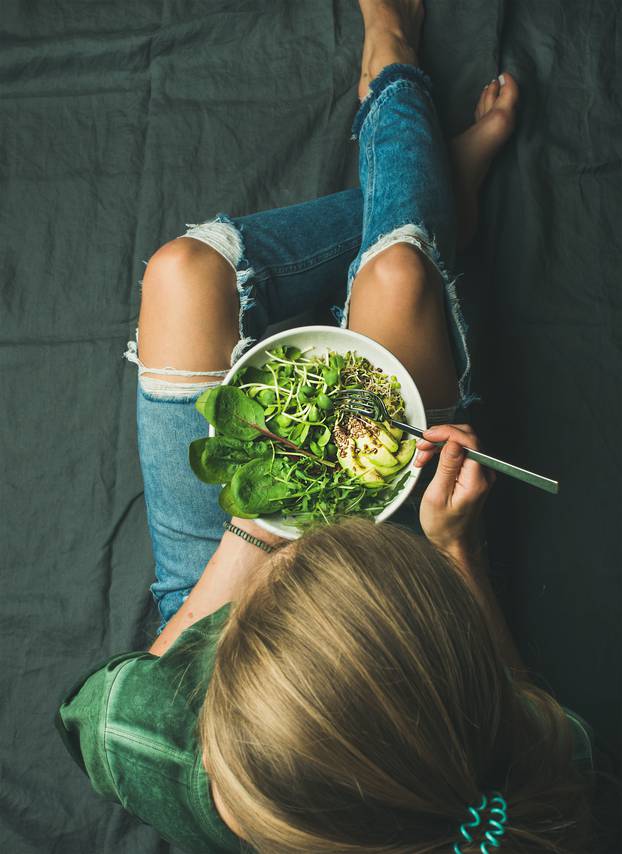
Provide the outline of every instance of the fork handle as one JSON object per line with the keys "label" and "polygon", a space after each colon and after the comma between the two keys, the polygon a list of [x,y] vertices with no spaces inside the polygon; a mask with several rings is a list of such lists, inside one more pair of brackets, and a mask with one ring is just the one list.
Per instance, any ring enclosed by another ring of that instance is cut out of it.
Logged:
{"label": "fork handle", "polygon": [[[401,429],[404,431],[416,436],[420,438],[424,438],[423,434],[424,432],[422,429],[409,424],[403,423],[397,420],[389,418],[388,420],[391,425]],[[445,443],[432,443],[440,447]]]}
{"label": "fork handle", "polygon": [[[559,490],[558,482],[483,453],[474,449],[464,448],[466,457],[475,461],[487,467],[544,490],[552,494],[557,494]],[[391,419],[391,424],[413,435],[424,438],[422,429]],[[446,442],[435,442],[436,447],[442,447]]]}
{"label": "fork handle", "polygon": [[553,494],[557,494],[559,490],[559,482],[490,456],[481,452],[470,449],[465,449],[466,453],[466,457],[472,459],[485,466]]}

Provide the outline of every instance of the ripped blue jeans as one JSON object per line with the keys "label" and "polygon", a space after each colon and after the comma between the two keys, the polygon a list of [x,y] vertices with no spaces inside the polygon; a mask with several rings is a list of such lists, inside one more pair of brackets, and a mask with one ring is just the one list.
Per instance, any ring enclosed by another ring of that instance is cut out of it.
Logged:
{"label": "ripped blue jeans", "polygon": [[[231,364],[273,324],[317,307],[331,305],[336,322],[347,327],[351,286],[359,269],[379,252],[399,242],[415,245],[438,269],[444,288],[446,314],[459,385],[459,399],[451,409],[428,411],[428,424],[449,422],[475,398],[470,392],[470,366],[465,324],[448,267],[452,264],[455,246],[455,210],[446,149],[431,96],[430,81],[421,70],[409,65],[389,65],[374,79],[353,123],[353,138],[359,141],[360,187],[303,203],[234,219],[222,213],[208,222],[189,226],[183,237],[199,240],[218,251],[235,269],[240,302],[239,340],[231,355]],[[205,382],[182,383],[142,376],[147,372],[180,376],[199,375],[180,366],[146,366],[138,360],[136,342],[130,342],[125,356],[139,367],[137,429],[148,519],[156,567],[156,579],[151,589],[165,624],[185,600],[220,541],[225,515],[216,501],[220,487],[203,484],[195,478],[188,464],[188,444],[206,433],[207,424],[193,406],[200,392],[217,383],[224,372],[204,372]],[[407,502],[393,520],[418,528],[418,512]],[[414,501],[420,496],[427,478],[419,477]]]}

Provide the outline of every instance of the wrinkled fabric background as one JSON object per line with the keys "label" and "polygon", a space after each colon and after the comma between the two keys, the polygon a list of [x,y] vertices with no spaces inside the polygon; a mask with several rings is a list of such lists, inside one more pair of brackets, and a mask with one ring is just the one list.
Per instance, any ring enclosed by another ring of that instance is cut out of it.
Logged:
{"label": "wrinkled fabric background", "polygon": [[[97,797],[66,753],[52,726],[56,706],[79,676],[112,654],[149,645],[156,623],[148,591],[152,570],[135,437],[135,372],[120,356],[136,325],[143,263],[161,243],[221,209],[235,215],[309,199],[356,184],[356,151],[348,132],[355,108],[362,25],[355,0],[133,0],[63,0],[22,3],[6,0],[0,13],[1,343],[2,540],[0,848],[10,854],[153,854],[172,850],[153,831]],[[589,720],[610,750],[620,752],[620,352],[621,46],[620,5],[614,0],[436,0],[429,2],[423,63],[434,79],[441,114],[449,135],[468,126],[480,88],[503,68],[513,72],[523,88],[518,131],[498,159],[483,192],[480,234],[468,254],[458,260],[466,309],[472,321],[476,385],[484,400],[472,414],[491,451],[562,481],[558,498],[500,478],[489,503],[489,537],[495,578],[525,659],[557,697]]]}

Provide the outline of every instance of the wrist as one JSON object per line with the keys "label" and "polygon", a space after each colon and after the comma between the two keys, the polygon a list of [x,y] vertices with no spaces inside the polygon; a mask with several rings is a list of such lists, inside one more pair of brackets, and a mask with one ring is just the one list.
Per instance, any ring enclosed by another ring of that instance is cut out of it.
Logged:
{"label": "wrist", "polygon": [[487,558],[487,543],[482,539],[478,537],[464,537],[455,539],[441,545],[437,545],[437,548],[449,557],[458,567],[462,571],[467,573],[471,576],[477,576],[485,573]]}
{"label": "wrist", "polygon": [[273,534],[257,524],[254,520],[237,517],[232,517],[230,521],[232,525],[237,527],[254,537],[262,541],[266,544],[272,547],[277,546],[284,542],[282,538]]}

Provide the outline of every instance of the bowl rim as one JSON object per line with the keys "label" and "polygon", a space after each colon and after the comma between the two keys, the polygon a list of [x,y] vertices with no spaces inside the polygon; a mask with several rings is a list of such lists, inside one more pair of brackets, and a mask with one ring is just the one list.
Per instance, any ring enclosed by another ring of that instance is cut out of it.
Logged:
{"label": "bowl rim", "polygon": [[[222,379],[222,385],[229,385],[240,369],[261,350],[269,349],[279,342],[296,333],[318,334],[327,333],[342,335],[349,340],[360,341],[366,346],[371,345],[381,351],[388,360],[396,363],[405,374],[411,385],[408,395],[413,398],[411,405],[418,406],[422,412],[423,430],[427,427],[425,408],[419,390],[414,380],[405,367],[390,350],[370,337],[348,329],[327,325],[310,325],[294,327],[274,333],[266,338],[260,340],[243,353]],[[373,517],[376,523],[388,520],[406,501],[422,471],[414,466],[416,451],[406,469],[410,474],[402,487],[393,499],[378,515]],[[251,520],[269,532],[284,539],[296,540],[304,533],[294,525],[276,524],[265,517],[258,516]],[[215,431],[210,423],[208,435],[213,436]],[[354,346],[347,348],[357,350]],[[275,519],[279,517],[275,513]]]}

